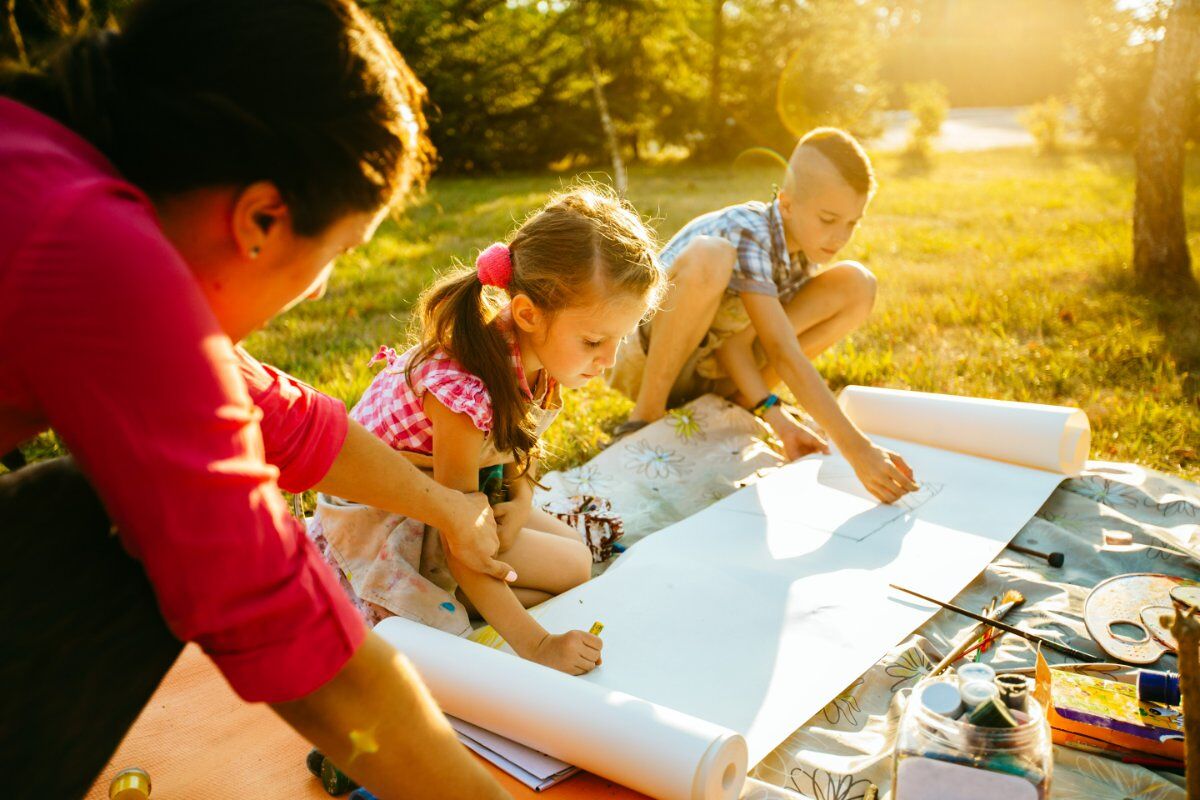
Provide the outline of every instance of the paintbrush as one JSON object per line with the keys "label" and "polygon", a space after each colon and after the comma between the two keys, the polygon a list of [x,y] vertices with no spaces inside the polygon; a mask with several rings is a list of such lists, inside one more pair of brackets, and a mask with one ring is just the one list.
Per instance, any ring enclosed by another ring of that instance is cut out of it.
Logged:
{"label": "paintbrush", "polygon": [[[979,639],[981,634],[986,634],[986,626],[982,623],[976,623],[969,631],[967,637],[933,668],[930,676],[937,676],[965,654],[968,649]],[[1014,608],[1023,603],[1025,598],[1019,591],[1012,589],[1005,592],[1000,599],[1000,604],[995,610],[984,614],[990,619],[996,620],[1001,619]]]}
{"label": "paintbrush", "polygon": [[1079,660],[1091,663],[1098,663],[1102,659],[1098,657],[1007,624],[976,613],[950,603],[943,602],[916,592],[893,584],[888,584],[892,588],[911,595],[1003,631],[1022,637],[1028,641],[1037,643],[1071,656]]}

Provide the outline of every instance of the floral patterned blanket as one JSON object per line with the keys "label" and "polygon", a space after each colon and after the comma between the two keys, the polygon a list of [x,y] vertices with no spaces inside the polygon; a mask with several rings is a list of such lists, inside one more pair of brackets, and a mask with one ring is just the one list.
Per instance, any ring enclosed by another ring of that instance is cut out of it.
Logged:
{"label": "floral patterned blanket", "polygon": [[[1007,549],[954,600],[964,607],[979,609],[1009,589],[1020,590],[1026,602],[1009,617],[1028,629],[1078,647],[1089,640],[1081,613],[1089,590],[1105,578],[1123,573],[1154,572],[1200,579],[1200,486],[1134,465],[1092,461],[1080,478],[1065,480],[1013,541],[1043,551],[1061,551],[1067,560],[1061,569]],[[755,417],[710,394],[618,442],[579,468],[545,475],[539,503],[581,494],[606,497],[624,521],[626,545],[694,513],[782,464]],[[845,690],[750,771],[756,785],[781,786],[818,800],[858,800],[873,782],[883,798],[890,794],[892,749],[897,723],[912,687],[954,644],[970,623],[951,612],[940,612],[861,676],[850,676]],[[1052,798],[1183,800],[1181,778],[1056,746]],[[1034,653],[1023,639],[1006,635],[982,658],[999,669],[1032,666]],[[744,792],[750,798],[776,797],[766,788]],[[1165,656],[1155,669],[1176,669],[1174,656]]]}

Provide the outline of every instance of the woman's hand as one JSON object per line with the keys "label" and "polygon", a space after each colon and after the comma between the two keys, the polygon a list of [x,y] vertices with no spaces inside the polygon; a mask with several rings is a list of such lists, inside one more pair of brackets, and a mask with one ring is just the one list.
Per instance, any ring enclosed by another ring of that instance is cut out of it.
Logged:
{"label": "woman's hand", "polygon": [[562,634],[548,634],[542,639],[528,658],[530,660],[572,675],[586,674],[602,663],[601,655],[602,643],[600,637],[580,630],[572,630]]}
{"label": "woman's hand", "polygon": [[524,477],[519,477],[510,483],[508,500],[493,507],[498,526],[499,552],[503,553],[511,547],[521,529],[526,526],[532,507],[533,495],[532,488]]}
{"label": "woman's hand", "polygon": [[451,498],[443,508],[444,519],[438,527],[452,556],[468,569],[508,582],[515,580],[517,576],[511,566],[494,558],[501,547],[496,519],[485,495],[479,492],[467,494],[447,490]]}

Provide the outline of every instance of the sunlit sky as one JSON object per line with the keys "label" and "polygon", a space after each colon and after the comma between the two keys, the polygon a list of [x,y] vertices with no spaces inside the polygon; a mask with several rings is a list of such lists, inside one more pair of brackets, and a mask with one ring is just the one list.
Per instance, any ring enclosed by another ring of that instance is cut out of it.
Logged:
{"label": "sunlit sky", "polygon": [[1119,8],[1139,9],[1150,10],[1154,5],[1157,0],[1118,0],[1117,4]]}

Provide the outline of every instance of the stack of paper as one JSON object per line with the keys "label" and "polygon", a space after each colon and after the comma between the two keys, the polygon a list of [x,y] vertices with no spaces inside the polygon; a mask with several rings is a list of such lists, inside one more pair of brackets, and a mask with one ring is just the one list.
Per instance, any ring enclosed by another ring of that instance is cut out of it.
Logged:
{"label": "stack of paper", "polygon": [[447,718],[464,745],[493,764],[519,780],[534,791],[541,791],[557,784],[579,772],[578,768],[472,724],[451,716]]}

